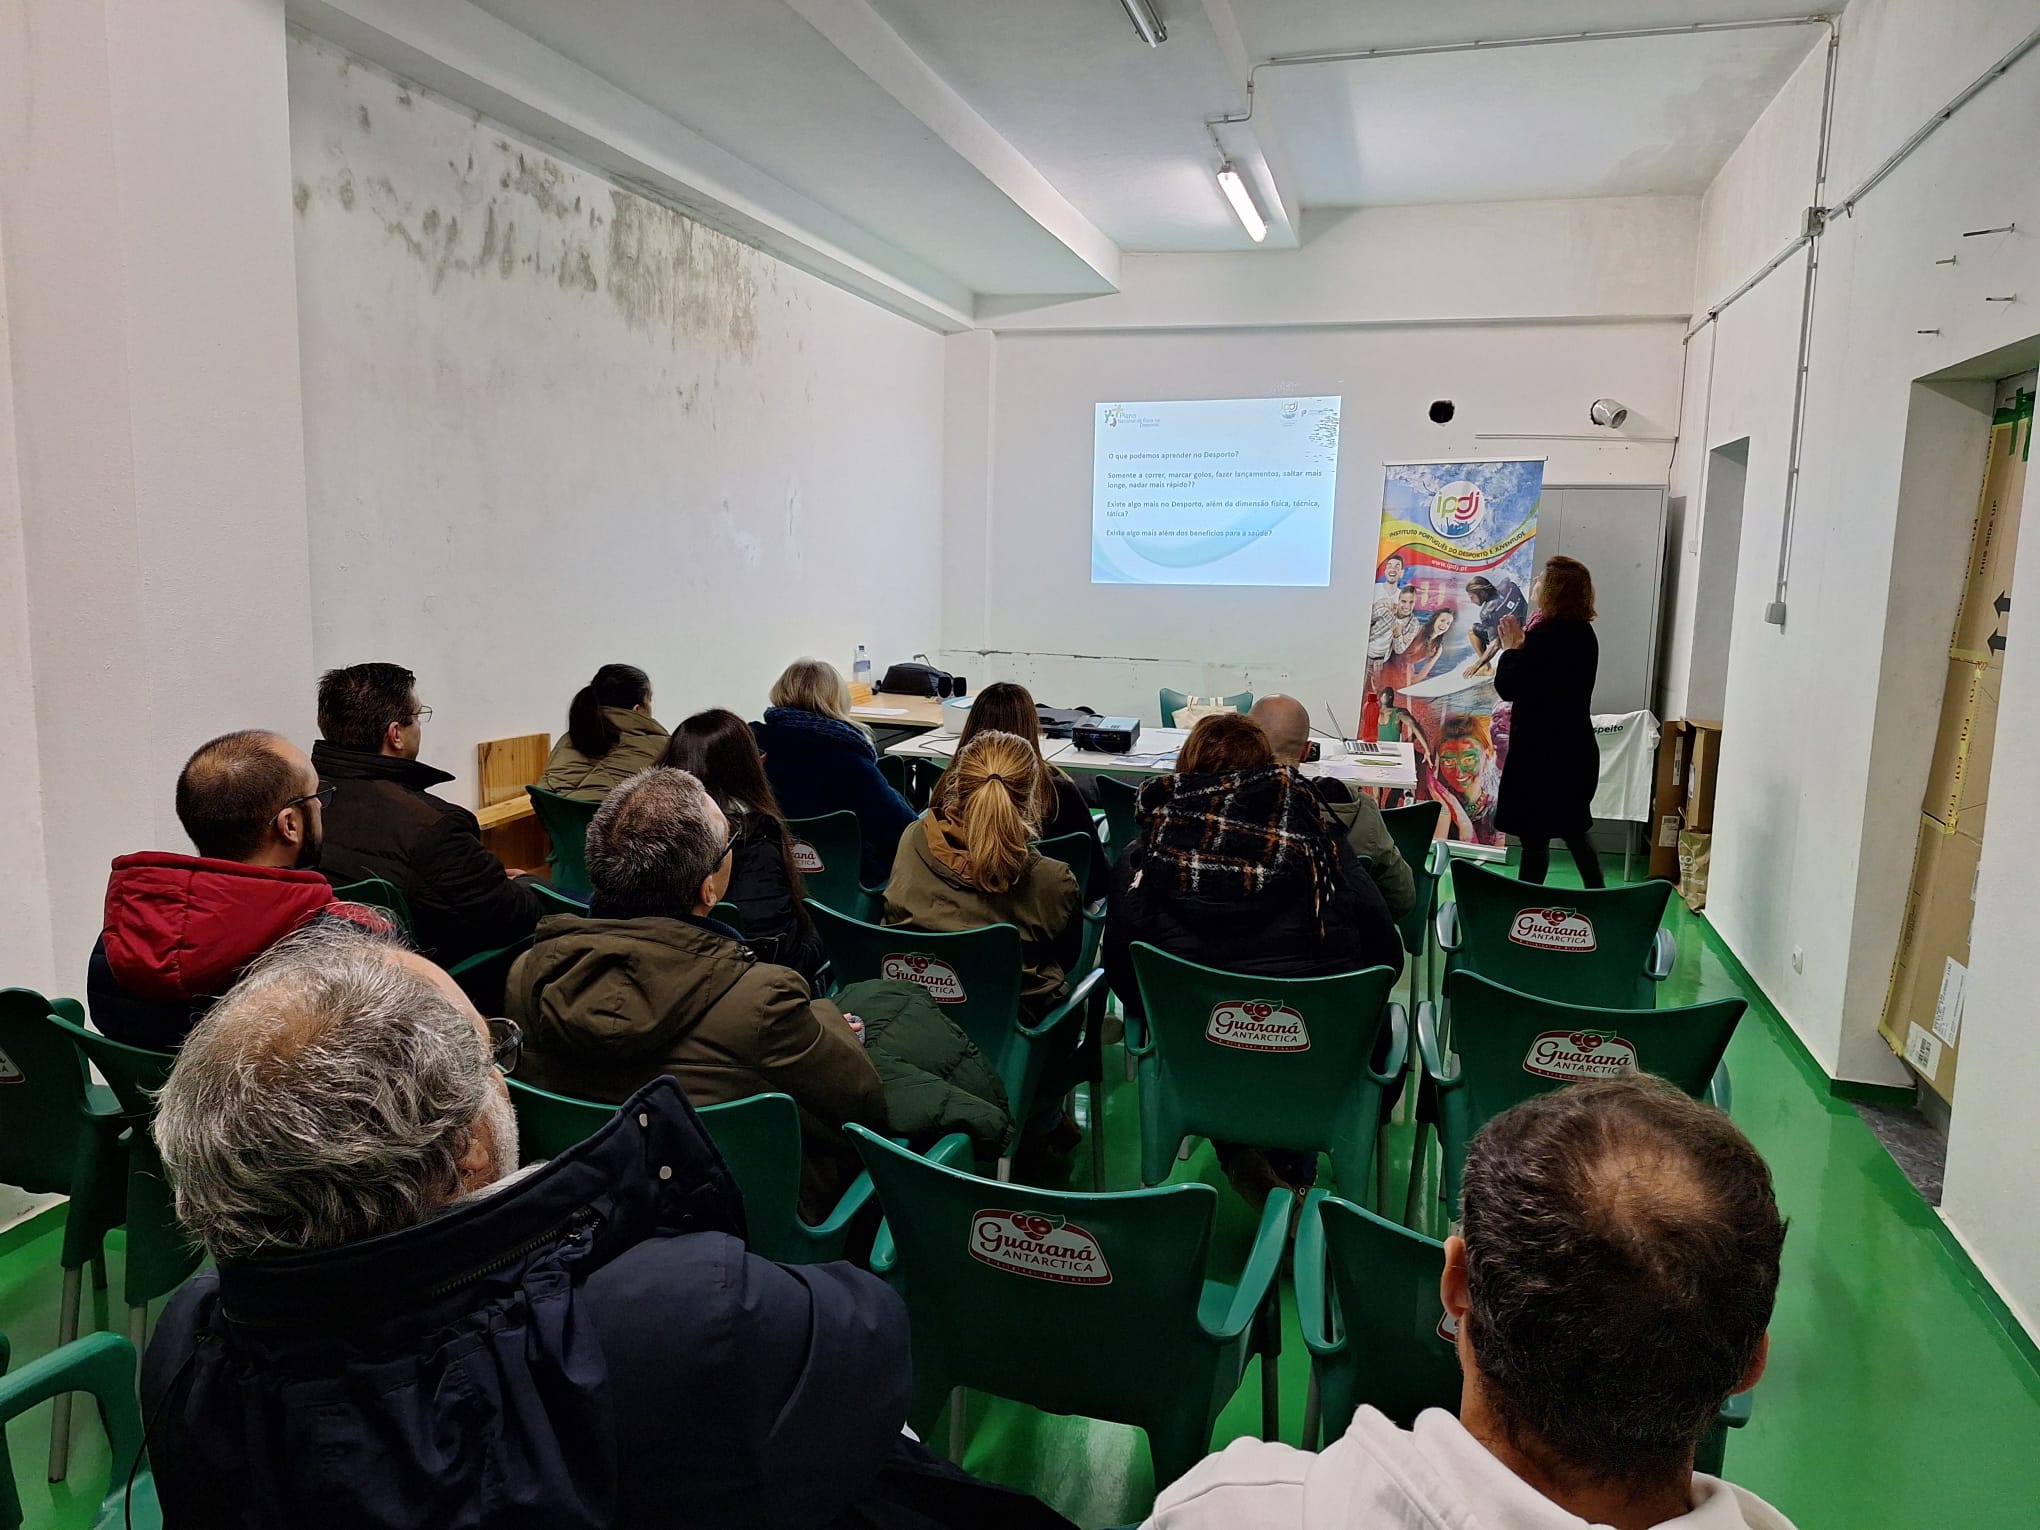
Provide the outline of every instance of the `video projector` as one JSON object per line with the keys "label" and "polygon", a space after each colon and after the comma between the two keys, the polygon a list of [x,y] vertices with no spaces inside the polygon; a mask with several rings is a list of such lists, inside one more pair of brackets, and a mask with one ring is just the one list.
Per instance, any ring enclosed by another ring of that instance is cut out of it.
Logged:
{"label": "video projector", "polygon": [[1132,753],[1140,736],[1140,723],[1136,717],[1108,717],[1086,720],[1075,725],[1071,732],[1072,743],[1077,750],[1098,753],[1123,755]]}

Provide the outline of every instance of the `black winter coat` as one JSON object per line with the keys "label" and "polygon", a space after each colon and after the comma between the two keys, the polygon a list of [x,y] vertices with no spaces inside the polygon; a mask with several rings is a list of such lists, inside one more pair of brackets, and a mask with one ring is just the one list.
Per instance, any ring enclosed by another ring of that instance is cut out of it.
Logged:
{"label": "black winter coat", "polygon": [[336,886],[375,876],[388,880],[403,893],[413,914],[419,950],[446,967],[477,953],[513,944],[532,934],[540,913],[536,897],[524,884],[506,876],[504,866],[483,845],[475,815],[430,793],[427,788],[453,780],[451,775],[420,762],[338,748],[322,740],[314,744],[311,758],[323,784],[339,788],[324,810],[325,844],[319,868]]}
{"label": "black winter coat", "polygon": [[741,1197],[678,1084],[664,1078],[639,1091],[595,1137],[522,1178],[402,1231],[321,1252],[236,1263],[199,1274],[170,1300],[143,1365],[142,1390],[165,1525],[177,1527],[372,1527],[389,1530],[564,1530],[601,1526],[815,1526],[896,1522],[865,1513],[880,1477],[922,1459],[899,1435],[911,1385],[906,1308],[881,1279],[843,1263],[782,1267],[746,1252]]}
{"label": "black winter coat", "polygon": [[1131,1015],[1143,1016],[1131,951],[1133,942],[1145,942],[1177,956],[1226,971],[1280,977],[1325,976],[1384,965],[1400,973],[1404,958],[1402,943],[1379,889],[1359,868],[1347,843],[1339,842],[1344,884],[1333,895],[1324,936],[1320,936],[1308,889],[1301,878],[1248,899],[1219,899],[1135,885],[1146,858],[1145,839],[1136,839],[1115,867],[1102,952],[1109,983]]}
{"label": "black winter coat", "polygon": [[869,737],[852,724],[801,709],[772,707],[761,722],[751,724],[776,799],[791,820],[816,817],[847,809],[857,814],[862,834],[861,881],[868,888],[882,885],[889,873],[900,835],[919,815],[880,773],[877,752]]}
{"label": "black winter coat", "polygon": [[1591,805],[1599,780],[1599,755],[1591,718],[1591,700],[1597,676],[1598,641],[1590,622],[1571,619],[1545,619],[1530,627],[1520,648],[1503,652],[1493,679],[1499,696],[1513,707],[1495,819],[1496,827],[1523,839],[1542,840],[1584,833],[1591,825]]}
{"label": "black winter coat", "polygon": [[744,942],[761,960],[794,969],[813,987],[826,959],[818,933],[806,918],[789,881],[782,846],[785,831],[779,820],[763,813],[744,813],[738,821],[738,839],[734,849],[731,879],[725,898],[742,912]]}

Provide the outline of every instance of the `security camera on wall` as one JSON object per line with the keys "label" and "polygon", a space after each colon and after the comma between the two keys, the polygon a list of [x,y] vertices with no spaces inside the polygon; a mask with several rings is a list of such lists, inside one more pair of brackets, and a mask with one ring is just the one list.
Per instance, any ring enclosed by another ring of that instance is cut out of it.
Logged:
{"label": "security camera on wall", "polygon": [[1597,426],[1618,430],[1625,422],[1629,414],[1628,407],[1611,398],[1599,398],[1590,405],[1590,420]]}

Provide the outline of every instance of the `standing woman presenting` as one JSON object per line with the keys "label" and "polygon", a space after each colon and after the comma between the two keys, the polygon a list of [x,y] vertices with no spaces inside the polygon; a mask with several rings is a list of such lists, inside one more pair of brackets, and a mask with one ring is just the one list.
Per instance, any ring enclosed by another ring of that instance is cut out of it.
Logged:
{"label": "standing woman presenting", "polygon": [[1566,556],[1550,557],[1532,591],[1536,611],[1527,630],[1513,614],[1500,617],[1499,640],[1503,651],[1493,679],[1498,695],[1513,706],[1510,738],[1501,778],[1495,827],[1517,836],[1522,844],[1520,880],[1541,884],[1548,873],[1550,839],[1562,838],[1588,888],[1606,885],[1597,855],[1587,838],[1600,764],[1590,711],[1598,664],[1598,643],[1592,625],[1596,614],[1591,576],[1586,566]]}

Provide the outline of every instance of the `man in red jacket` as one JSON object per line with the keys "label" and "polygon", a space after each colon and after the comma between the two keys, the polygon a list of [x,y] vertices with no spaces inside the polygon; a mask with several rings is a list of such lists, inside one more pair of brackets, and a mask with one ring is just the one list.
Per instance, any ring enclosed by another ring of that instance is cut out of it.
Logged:
{"label": "man in red jacket", "polygon": [[199,855],[144,851],[115,859],[106,896],[104,926],[88,967],[87,996],[95,1026],[115,1040],[163,1050],[178,1048],[188,1031],[252,960],[280,939],[317,918],[338,918],[380,930],[385,921],[367,909],[335,901],[330,884],[315,870],[322,846],[324,797],[310,759],[286,739],[263,730],[228,733],[198,748],[177,781],[176,812]]}

